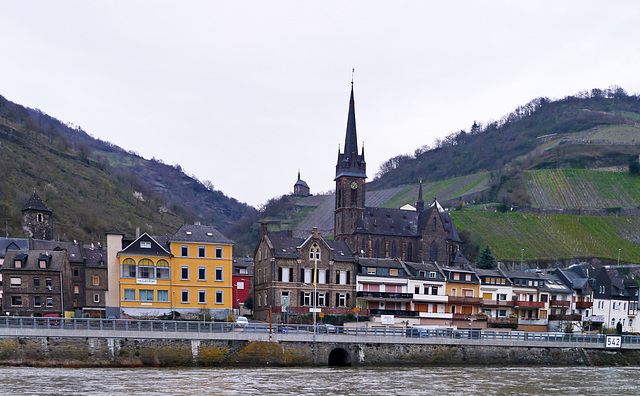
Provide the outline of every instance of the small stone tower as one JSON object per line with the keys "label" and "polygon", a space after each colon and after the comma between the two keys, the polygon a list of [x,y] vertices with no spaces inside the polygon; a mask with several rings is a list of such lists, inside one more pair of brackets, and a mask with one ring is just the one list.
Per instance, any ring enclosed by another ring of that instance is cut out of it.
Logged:
{"label": "small stone tower", "polygon": [[310,192],[310,188],[307,183],[300,178],[300,172],[298,169],[298,177],[297,181],[294,186],[293,196],[298,196],[305,197],[311,195]]}
{"label": "small stone tower", "polygon": [[52,212],[44,203],[34,190],[34,192],[22,209],[22,225],[23,231],[28,238],[43,240],[53,240],[53,231]]}

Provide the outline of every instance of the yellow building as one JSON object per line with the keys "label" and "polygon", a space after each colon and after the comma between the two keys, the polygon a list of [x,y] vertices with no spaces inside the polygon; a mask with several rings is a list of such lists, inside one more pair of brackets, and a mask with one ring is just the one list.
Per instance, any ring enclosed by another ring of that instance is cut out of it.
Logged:
{"label": "yellow building", "polygon": [[198,225],[184,225],[171,238],[152,237],[145,233],[132,241],[125,241],[122,234],[113,233],[107,235],[109,271],[109,294],[107,300],[107,315],[112,316],[128,315],[133,316],[156,316],[174,311],[184,314],[196,313],[204,309],[209,310],[212,315],[221,317],[226,310],[232,308],[232,241],[225,237],[213,227]]}
{"label": "yellow building", "polygon": [[482,299],[479,293],[479,279],[476,273],[470,269],[461,267],[445,267],[442,269],[446,279],[446,293],[448,296],[448,302],[445,310],[453,315],[453,325],[464,329],[482,327],[486,327],[486,314],[479,313],[479,308],[482,302]]}

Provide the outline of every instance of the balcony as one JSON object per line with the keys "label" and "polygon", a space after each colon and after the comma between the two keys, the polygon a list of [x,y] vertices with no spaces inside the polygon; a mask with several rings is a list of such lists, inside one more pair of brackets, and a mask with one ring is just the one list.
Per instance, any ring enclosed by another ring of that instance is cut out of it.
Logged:
{"label": "balcony", "polygon": [[551,300],[550,303],[550,307],[559,308],[566,308],[570,306],[570,301],[556,300]]}
{"label": "balcony", "polygon": [[583,320],[582,315],[578,314],[568,314],[562,315],[552,314],[547,318],[551,321],[565,321],[580,322]]}
{"label": "balcony", "polygon": [[546,307],[544,302],[524,301],[514,301],[514,305],[517,307],[527,307],[538,308],[542,308]]}
{"label": "balcony", "polygon": [[481,313],[477,313],[479,314],[453,314],[453,319],[456,320],[468,320],[483,321],[487,321],[488,317],[487,314]]}
{"label": "balcony", "polygon": [[421,318],[436,319],[446,319],[450,320],[453,318],[453,314],[449,313],[443,313],[423,312],[419,312],[419,317]]}
{"label": "balcony", "polygon": [[516,304],[515,303],[514,301],[500,300],[482,300],[482,305],[486,307],[512,307]]}
{"label": "balcony", "polygon": [[517,318],[500,317],[496,318],[495,317],[493,318],[488,318],[488,323],[491,324],[517,324],[518,322]]}
{"label": "balcony", "polygon": [[369,311],[371,315],[391,315],[399,317],[418,317],[420,313],[420,312],[416,311],[396,310],[373,309],[369,310]]}
{"label": "balcony", "polygon": [[481,304],[483,300],[479,297],[474,297],[454,296],[449,296],[448,301],[451,304],[458,304],[473,305],[477,305]]}
{"label": "balcony", "polygon": [[416,302],[428,302],[447,303],[449,300],[449,296],[445,295],[440,295],[414,294],[413,297],[413,301]]}
{"label": "balcony", "polygon": [[585,309],[590,308],[593,306],[593,302],[589,301],[580,301],[576,302],[576,309]]}
{"label": "balcony", "polygon": [[414,295],[411,293],[401,293],[381,292],[363,291],[359,291],[355,294],[357,298],[362,298],[366,300],[387,301],[411,301]]}
{"label": "balcony", "polygon": [[518,324],[523,325],[548,325],[548,319],[532,318],[523,318],[521,317],[516,320],[518,320]]}

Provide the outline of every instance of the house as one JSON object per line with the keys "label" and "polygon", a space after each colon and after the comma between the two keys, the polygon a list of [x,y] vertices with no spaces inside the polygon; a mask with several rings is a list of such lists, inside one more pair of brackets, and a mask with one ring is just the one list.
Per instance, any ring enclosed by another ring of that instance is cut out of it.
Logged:
{"label": "house", "polygon": [[442,268],[446,281],[446,287],[448,298],[446,310],[452,314],[452,327],[471,329],[486,328],[488,317],[486,313],[481,312],[480,308],[482,301],[479,290],[480,282],[477,274],[474,270],[467,266],[449,266]]}
{"label": "house", "polygon": [[[607,269],[603,267],[598,270],[593,279],[593,317],[592,322],[597,323],[601,317],[603,328],[613,329],[617,328],[617,324],[620,323],[623,331],[630,331],[634,326],[634,320],[635,316],[631,318],[628,315],[631,298],[625,288],[622,280],[608,273]],[[631,319],[631,325],[629,323],[629,319]]]}
{"label": "house", "polygon": [[398,258],[360,258],[358,264],[358,271],[356,279],[356,297],[358,301],[358,306],[367,310],[372,317],[372,322],[380,322],[381,315],[392,315],[404,319],[418,317],[418,311],[412,310],[413,292],[408,289],[409,272],[403,263]]}
{"label": "house", "polygon": [[245,302],[249,296],[252,296],[253,284],[253,259],[246,257],[241,257],[239,258],[233,258],[233,265],[232,280],[233,288],[233,308],[236,314],[243,315],[252,311],[253,310],[245,308]]}
{"label": "house", "polygon": [[294,185],[293,195],[296,196],[301,197],[305,197],[311,195],[310,192],[310,188],[306,182],[300,178],[300,172],[298,169],[298,177],[296,182]]}
{"label": "house", "polygon": [[25,238],[12,238],[8,237],[0,237],[0,304],[1,306],[3,294],[2,293],[2,267],[6,253],[11,250],[27,250],[29,247],[29,240]]}
{"label": "house", "polygon": [[293,237],[291,233],[268,232],[265,224],[263,224],[260,239],[254,252],[254,319],[286,322],[293,315],[310,318],[315,313],[342,315],[350,313],[355,305],[355,278],[356,268],[354,255],[345,241],[333,241],[324,239],[316,227],[306,239]]}
{"label": "house", "polygon": [[572,305],[571,314],[576,314],[581,316],[582,323],[592,321],[593,295],[593,289],[586,272],[580,265],[574,265],[566,269],[556,269],[554,273],[565,285],[571,289],[572,293]]}
{"label": "house", "polygon": [[125,240],[122,233],[112,232],[107,234],[107,253],[109,294],[107,308],[109,315],[154,316],[176,312],[183,314],[194,314],[208,312],[218,317],[225,316],[233,306],[232,266],[232,242],[213,227],[196,224],[183,226],[171,237],[153,237],[145,233],[132,240]]}
{"label": "house", "polygon": [[519,330],[530,331],[548,331],[548,317],[547,304],[549,296],[547,292],[541,293],[538,287],[543,281],[539,279],[537,273],[533,272],[515,272],[503,271],[512,283],[514,300],[514,313],[517,318]]}
{"label": "house", "polygon": [[515,306],[512,281],[499,269],[482,269],[476,268],[476,273],[480,280],[479,292],[482,299],[481,312],[486,313],[488,321],[488,327],[501,328],[517,328],[517,319],[514,308]]}
{"label": "house", "polygon": [[63,250],[59,251],[31,250],[24,251],[16,250],[11,250],[6,253],[3,268],[4,279],[3,286],[3,293],[2,312],[7,315],[28,316],[42,316],[48,314],[57,314],[62,316],[67,312],[72,313],[73,308],[71,288],[71,269],[67,252]]}
{"label": "house", "polygon": [[446,293],[446,281],[444,273],[435,263],[425,263],[403,262],[408,274],[408,291],[413,293],[412,305],[411,310],[417,312],[417,321],[414,325],[445,327],[449,327],[452,322],[453,314],[447,311],[448,296]]}

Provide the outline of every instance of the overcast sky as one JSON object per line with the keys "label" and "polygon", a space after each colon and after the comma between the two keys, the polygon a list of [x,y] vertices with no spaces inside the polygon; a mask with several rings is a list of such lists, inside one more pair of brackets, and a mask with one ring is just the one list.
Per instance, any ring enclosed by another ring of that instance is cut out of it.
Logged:
{"label": "overcast sky", "polygon": [[93,136],[169,164],[180,164],[187,173],[209,181],[229,196],[256,206],[275,196],[291,192],[299,169],[314,193],[332,189],[338,145],[344,143],[352,68],[355,68],[355,98],[359,145],[364,141],[369,181],[374,177],[381,163],[396,155],[406,153],[462,128],[468,130],[475,119],[482,123],[499,118],[536,97],[560,98],[584,90],[620,85],[630,94],[640,92],[640,2],[628,1],[240,1],[0,1],[0,95],[27,107],[38,108],[58,119],[78,125]]}

